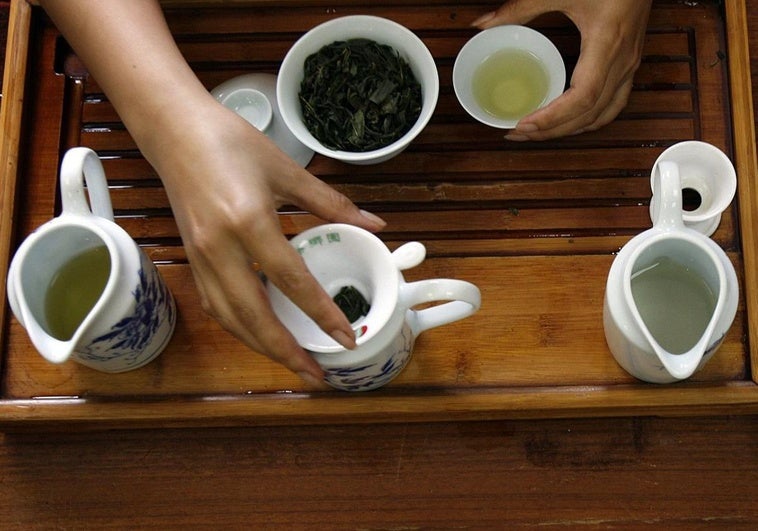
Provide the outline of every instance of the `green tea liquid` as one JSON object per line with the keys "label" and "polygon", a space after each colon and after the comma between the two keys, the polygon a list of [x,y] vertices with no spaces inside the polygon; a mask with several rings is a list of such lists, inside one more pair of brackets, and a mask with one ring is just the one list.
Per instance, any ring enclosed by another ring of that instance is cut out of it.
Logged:
{"label": "green tea liquid", "polygon": [[487,57],[475,71],[472,81],[473,94],[476,101],[485,111],[500,119],[517,120],[539,108],[546,98],[549,86],[549,78],[543,63],[534,55],[528,52],[517,50],[502,50]]}
{"label": "green tea liquid", "polygon": [[658,262],[634,274],[631,280],[631,287],[634,301],[645,325],[659,344],[668,351],[674,354],[681,354],[690,350],[700,339],[709,323],[716,305],[717,297],[703,279],[686,267],[668,258],[661,258]]}
{"label": "green tea liquid", "polygon": [[64,264],[52,279],[45,296],[45,315],[48,326],[48,332],[54,337],[63,341],[68,341],[99,299],[109,278],[111,266],[110,257],[107,247],[101,246],[87,250],[76,256]]}

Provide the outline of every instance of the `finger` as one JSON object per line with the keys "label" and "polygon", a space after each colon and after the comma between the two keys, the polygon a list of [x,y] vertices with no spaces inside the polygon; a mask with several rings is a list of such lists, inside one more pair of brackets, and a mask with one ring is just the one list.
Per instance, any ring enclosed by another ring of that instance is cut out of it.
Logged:
{"label": "finger", "polygon": [[514,131],[515,135],[506,135],[512,139],[519,135],[527,136],[531,140],[539,140],[573,134],[579,130],[585,129],[595,124],[600,116],[606,114],[606,109],[615,96],[618,81],[611,71],[613,60],[612,54],[603,53],[604,46],[588,44],[582,50],[571,80],[569,89],[563,94],[545,107],[523,118],[517,125]]}
{"label": "finger", "polygon": [[499,25],[512,24],[525,24],[542,14],[553,11],[561,10],[563,6],[563,2],[559,1],[547,2],[535,2],[532,0],[511,0],[504,3],[501,7],[496,10],[483,15],[474,21],[471,25],[481,29],[485,29]]}
{"label": "finger", "polygon": [[381,230],[387,224],[381,218],[369,212],[360,209],[344,195],[338,192],[287,157],[277,148],[269,146],[274,151],[268,155],[270,160],[277,156],[281,157],[274,172],[277,176],[277,181],[270,186],[277,196],[278,205],[287,203],[295,205],[325,220],[352,224],[373,232]]}
{"label": "finger", "polygon": [[576,135],[584,132],[597,130],[614,120],[625,106],[628,100],[628,91],[621,90],[616,93],[612,100],[602,111],[594,121],[587,123],[585,117],[581,117],[576,120],[565,123],[551,129],[522,133],[514,131],[505,136],[506,139],[512,141],[538,141],[547,140],[564,136]]}
{"label": "finger", "polygon": [[[581,115],[576,119],[545,130],[529,130],[522,132],[515,130],[504,138],[514,141],[536,141],[545,140],[562,136],[579,134],[583,132],[596,130],[612,122],[626,106],[632,89],[632,82],[631,77],[619,90],[607,85],[606,90],[612,99],[602,107],[598,106],[599,114],[593,108],[591,115],[596,117],[590,121],[588,115]],[[605,95],[600,98],[605,101]]]}
{"label": "finger", "polygon": [[295,188],[296,195],[291,198],[291,202],[301,208],[327,221],[352,224],[374,232],[381,230],[386,226],[386,222],[374,214],[360,209],[346,196],[340,193],[330,186],[308,173],[307,182]]}
{"label": "finger", "polygon": [[562,136],[574,134],[578,131],[586,128],[596,121],[593,112],[598,103],[577,87],[572,87],[546,107],[523,119],[512,132],[504,137],[509,140],[545,140]]}
{"label": "finger", "polygon": [[626,106],[632,89],[632,82],[630,78],[629,82],[624,84],[620,89],[613,91],[613,97],[593,123],[581,129],[581,131],[594,131],[612,122]]}
{"label": "finger", "polygon": [[251,348],[288,368],[312,385],[319,386],[323,378],[323,372],[313,358],[300,347],[292,335],[278,320],[268,304],[266,292],[261,280],[248,265],[244,252],[226,248],[225,268],[221,270],[198,257],[192,260],[194,274],[201,296],[203,307],[225,329]]}
{"label": "finger", "polygon": [[281,229],[276,222],[276,218],[272,215],[256,222],[255,227],[247,233],[245,243],[269,281],[275,285],[297,306],[313,319],[320,328],[346,349],[356,348],[354,331],[348,319],[309,271],[302,258],[281,233]]}

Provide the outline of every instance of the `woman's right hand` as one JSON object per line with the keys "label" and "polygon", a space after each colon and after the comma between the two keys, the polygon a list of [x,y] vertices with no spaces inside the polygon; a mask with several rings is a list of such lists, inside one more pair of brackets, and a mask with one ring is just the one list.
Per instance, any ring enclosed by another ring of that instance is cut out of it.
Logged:
{"label": "woman's right hand", "polygon": [[631,92],[634,74],[640,65],[647,23],[651,7],[651,0],[508,0],[497,10],[486,14],[473,22],[474,26],[485,29],[504,24],[525,24],[542,14],[550,12],[561,12],[574,22],[581,34],[581,52],[568,90],[545,107],[522,119],[506,138],[514,141],[543,140],[595,130],[612,121],[625,106]]}
{"label": "woman's right hand", "polygon": [[285,204],[295,205],[327,221],[349,223],[374,232],[384,227],[382,220],[357,208],[350,200],[300,167],[266,137],[232,112],[208,98],[184,124],[181,118],[172,131],[174,142],[163,141],[150,150],[154,164],[165,185],[195,279],[203,308],[224,327],[248,346],[282,364],[313,384],[322,379],[322,371],[311,357],[302,349],[273,313],[259,272],[272,282],[334,339],[348,349],[355,347],[354,332],[346,317],[308,271],[301,257],[283,235],[277,217],[277,208]]}
{"label": "woman's right hand", "polygon": [[292,161],[264,135],[214,99],[191,70],[174,41],[157,0],[39,0],[47,12],[106,93],[146,159],[154,166],[165,187],[182,237],[204,309],[246,345],[291,369],[312,384],[322,385],[323,372],[273,314],[263,282],[253,264],[345,348],[355,347],[354,333],[346,317],[308,271],[301,257],[288,243],[278,222],[276,209],[283,204],[293,204],[329,221],[350,223],[374,232],[385,226],[383,220],[362,211],[347,199]]}

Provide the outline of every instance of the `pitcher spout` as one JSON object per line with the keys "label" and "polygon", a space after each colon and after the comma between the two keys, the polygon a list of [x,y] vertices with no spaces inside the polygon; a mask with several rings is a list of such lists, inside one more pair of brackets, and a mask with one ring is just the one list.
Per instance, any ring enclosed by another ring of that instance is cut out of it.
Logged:
{"label": "pitcher spout", "polygon": [[107,236],[93,224],[88,224],[86,220],[54,220],[30,236],[19,248],[11,263],[8,276],[8,298],[12,311],[27,332],[35,348],[47,360],[53,363],[62,363],[74,355],[85,334],[89,334],[103,307],[113,299],[106,296],[106,287],[110,279],[116,277],[111,264],[112,253],[109,247],[113,246]]}
{"label": "pitcher spout", "polygon": [[22,295],[19,299],[18,295],[16,301],[19,311],[19,321],[22,322],[26,330],[33,345],[40,355],[48,361],[55,364],[60,364],[68,360],[71,356],[75,349],[78,338],[81,334],[80,329],[68,340],[61,340],[54,337],[45,330],[32,313]]}
{"label": "pitcher spout", "polygon": [[664,349],[656,343],[653,344],[653,348],[665,371],[675,380],[685,380],[695,373],[703,360],[710,343],[710,336],[703,336],[693,348],[684,353],[672,353]]}

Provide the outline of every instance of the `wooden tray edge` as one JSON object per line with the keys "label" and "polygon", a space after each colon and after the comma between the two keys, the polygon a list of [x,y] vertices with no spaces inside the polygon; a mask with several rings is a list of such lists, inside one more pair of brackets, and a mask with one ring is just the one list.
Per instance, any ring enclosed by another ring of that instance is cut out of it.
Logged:
{"label": "wooden tray edge", "polygon": [[748,343],[752,380],[758,383],[758,310],[758,229],[758,188],[754,180],[757,174],[756,141],[748,38],[747,13],[745,0],[728,0],[725,4],[727,37],[730,78],[734,152],[736,169],[738,178],[738,190],[740,225],[744,270],[744,295],[747,311]]}
{"label": "wooden tray edge", "polygon": [[669,386],[647,384],[606,387],[523,388],[492,392],[486,390],[434,391],[418,396],[380,392],[356,394],[290,394],[281,397],[228,395],[215,397],[204,396],[178,401],[174,397],[112,402],[73,398],[17,400],[0,400],[0,431],[138,428],[218,427],[243,426],[418,422],[633,416],[684,416],[758,414],[758,385],[751,382],[733,382],[714,386],[686,383]]}
{"label": "wooden tray edge", "polygon": [[[6,285],[7,273],[10,261],[14,227],[16,188],[18,176],[18,165],[22,126],[23,111],[32,9],[25,0],[12,1],[10,5],[7,48],[4,71],[2,104],[0,108],[0,127],[3,133],[0,138],[0,295],[2,304],[0,304],[0,323],[5,323],[8,306],[6,302]],[[0,328],[0,346],[5,344],[5,326]],[[21,71],[25,75],[15,75]]]}

